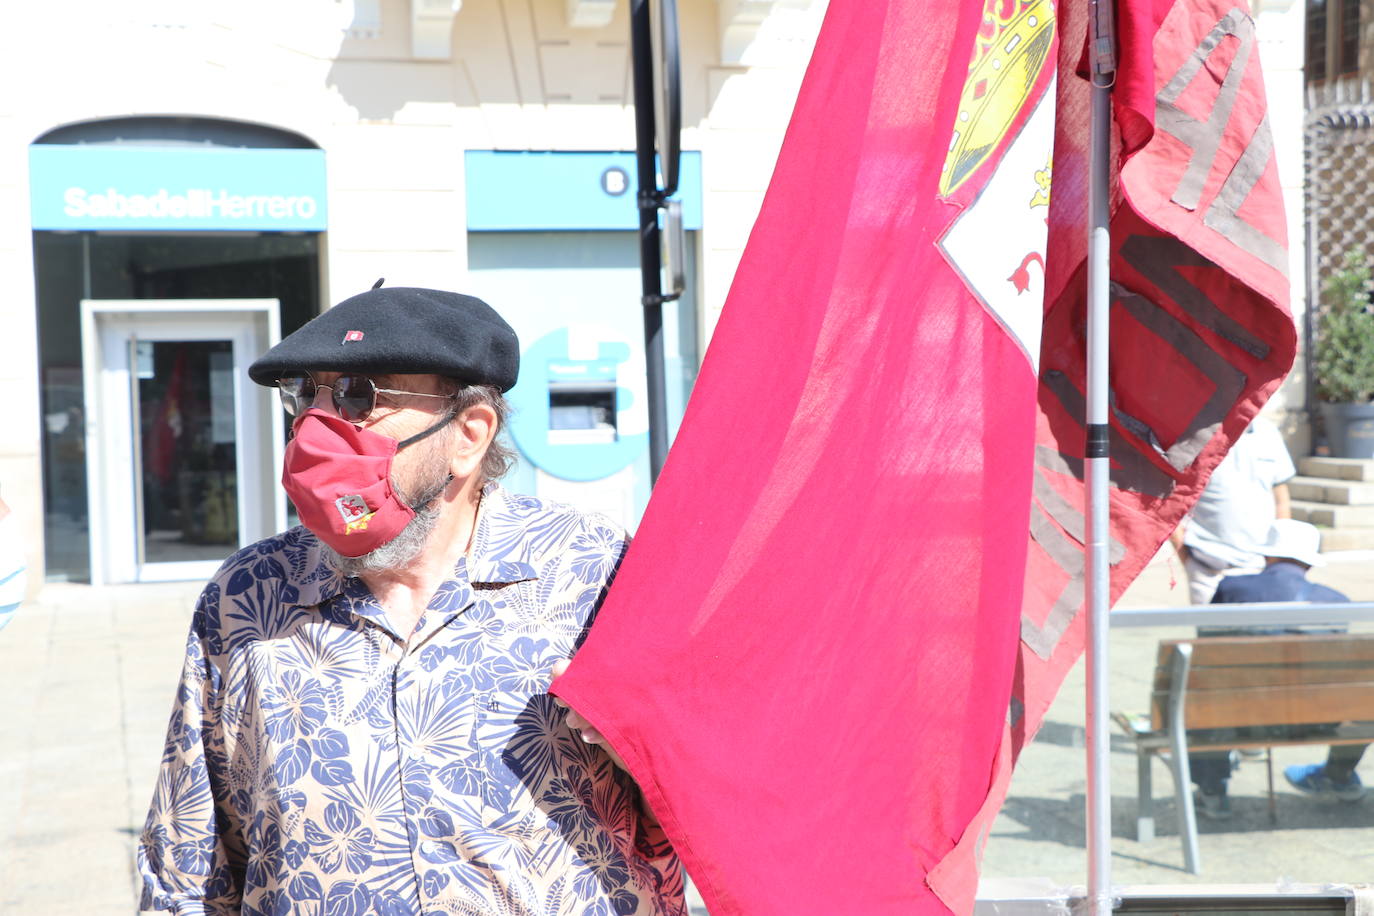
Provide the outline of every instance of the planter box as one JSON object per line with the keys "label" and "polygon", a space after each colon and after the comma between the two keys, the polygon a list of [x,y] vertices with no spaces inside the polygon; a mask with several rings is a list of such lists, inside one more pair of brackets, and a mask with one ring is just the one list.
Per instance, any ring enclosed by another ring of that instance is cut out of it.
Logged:
{"label": "planter box", "polygon": [[1374,459],[1374,403],[1358,404],[1342,404],[1322,403],[1320,406],[1332,457]]}

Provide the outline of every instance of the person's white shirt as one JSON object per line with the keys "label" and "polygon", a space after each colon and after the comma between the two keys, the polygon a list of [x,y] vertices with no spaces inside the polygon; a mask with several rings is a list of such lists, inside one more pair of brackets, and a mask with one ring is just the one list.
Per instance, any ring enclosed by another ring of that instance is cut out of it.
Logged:
{"label": "person's white shirt", "polygon": [[1297,472],[1277,426],[1265,419],[1256,419],[1238,439],[1214,472],[1186,522],[1183,542],[1197,560],[1216,569],[1261,567],[1264,562],[1260,549],[1276,518],[1275,487],[1286,484]]}

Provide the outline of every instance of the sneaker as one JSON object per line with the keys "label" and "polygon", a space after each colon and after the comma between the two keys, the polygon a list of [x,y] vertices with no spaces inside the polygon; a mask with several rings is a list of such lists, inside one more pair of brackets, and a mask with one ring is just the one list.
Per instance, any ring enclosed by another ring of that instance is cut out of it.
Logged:
{"label": "sneaker", "polygon": [[1365,790],[1357,773],[1352,773],[1349,782],[1334,783],[1326,773],[1324,764],[1287,766],[1284,771],[1285,778],[1295,788],[1305,794],[1330,800],[1355,801],[1363,797]]}
{"label": "sneaker", "polygon": [[1198,815],[1209,820],[1222,820],[1229,819],[1232,815],[1229,797],[1224,790],[1218,793],[1209,793],[1199,788],[1195,795],[1195,810]]}

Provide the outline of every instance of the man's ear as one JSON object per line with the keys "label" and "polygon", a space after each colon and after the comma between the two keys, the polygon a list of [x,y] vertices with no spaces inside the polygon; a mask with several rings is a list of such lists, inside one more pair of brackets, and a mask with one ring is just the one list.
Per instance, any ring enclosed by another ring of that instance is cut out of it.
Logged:
{"label": "man's ear", "polygon": [[450,473],[458,480],[464,479],[476,473],[480,467],[482,459],[494,439],[497,429],[497,415],[491,407],[485,404],[477,404],[468,408],[453,421],[457,432],[454,452],[450,460]]}

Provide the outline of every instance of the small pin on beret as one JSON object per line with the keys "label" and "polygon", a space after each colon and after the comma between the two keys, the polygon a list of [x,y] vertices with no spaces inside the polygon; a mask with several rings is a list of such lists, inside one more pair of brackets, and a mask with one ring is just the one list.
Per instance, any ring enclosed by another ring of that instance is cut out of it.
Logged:
{"label": "small pin on beret", "polygon": [[283,339],[249,366],[249,377],[259,385],[273,386],[278,378],[295,371],[321,371],[378,374],[416,373],[448,376],[470,384],[488,384],[505,392],[515,385],[519,364],[519,342],[512,327],[481,299],[453,292],[411,287],[382,288],[380,279],[372,289],[344,300]]}

